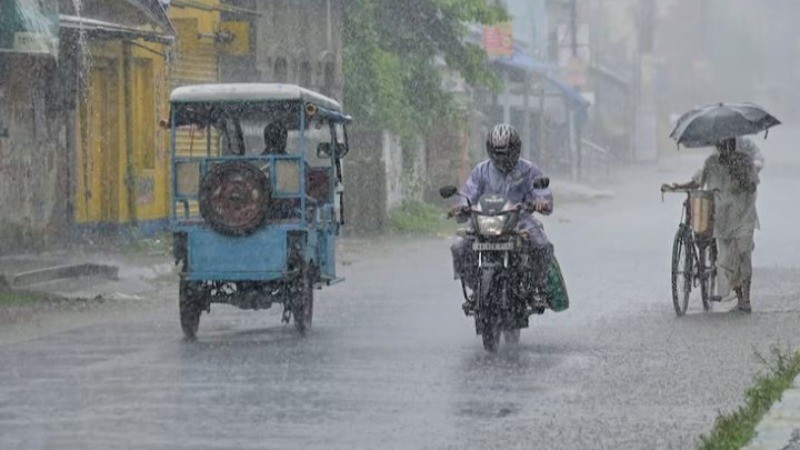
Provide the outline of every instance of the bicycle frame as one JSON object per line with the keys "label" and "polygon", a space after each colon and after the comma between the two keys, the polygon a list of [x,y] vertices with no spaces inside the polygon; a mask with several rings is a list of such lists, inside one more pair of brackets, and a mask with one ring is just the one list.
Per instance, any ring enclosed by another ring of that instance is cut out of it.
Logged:
{"label": "bicycle frame", "polygon": [[[685,192],[688,197],[684,200],[681,219],[673,246],[673,262],[672,273],[673,299],[678,316],[682,316],[687,309],[688,299],[692,288],[700,287],[704,309],[710,309],[710,302],[719,298],[714,294],[716,279],[716,242],[714,238],[696,233],[692,226],[691,193],[695,191],[691,189],[681,189],[680,192]],[[677,285],[682,279],[684,284],[682,289],[678,289]],[[679,270],[680,263],[684,264],[683,270]]]}

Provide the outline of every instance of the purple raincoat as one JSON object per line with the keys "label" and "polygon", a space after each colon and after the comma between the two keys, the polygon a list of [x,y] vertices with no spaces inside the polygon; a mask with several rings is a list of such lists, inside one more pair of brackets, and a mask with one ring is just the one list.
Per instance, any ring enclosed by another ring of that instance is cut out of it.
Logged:
{"label": "purple raincoat", "polygon": [[[553,196],[550,189],[533,189],[533,182],[544,175],[534,163],[520,158],[514,170],[507,174],[499,172],[489,160],[481,162],[474,168],[469,177],[461,189],[460,193],[469,198],[474,206],[482,196],[488,194],[504,195],[513,203],[529,203],[543,198],[553,211]],[[549,243],[545,235],[541,222],[529,213],[521,213],[518,229],[528,231],[535,245],[545,245]],[[467,200],[461,197],[460,204],[466,206]]]}

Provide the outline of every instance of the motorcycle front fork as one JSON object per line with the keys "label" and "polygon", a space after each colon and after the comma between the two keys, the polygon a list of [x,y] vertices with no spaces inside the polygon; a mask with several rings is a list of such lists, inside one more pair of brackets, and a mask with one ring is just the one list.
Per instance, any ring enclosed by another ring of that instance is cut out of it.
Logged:
{"label": "motorcycle front fork", "polygon": [[[503,268],[508,268],[509,266],[509,252],[505,251],[503,255]],[[478,254],[478,267],[480,270],[483,266],[483,252],[479,251]]]}

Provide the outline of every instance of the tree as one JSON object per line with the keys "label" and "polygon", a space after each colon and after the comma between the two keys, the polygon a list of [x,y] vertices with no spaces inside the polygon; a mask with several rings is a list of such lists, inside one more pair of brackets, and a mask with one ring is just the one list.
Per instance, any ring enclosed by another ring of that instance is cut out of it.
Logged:
{"label": "tree", "polygon": [[392,130],[405,139],[426,134],[431,123],[442,123],[436,119],[450,118],[452,96],[444,91],[437,59],[444,61],[449,69],[458,73],[472,86],[498,87],[499,82],[486,66],[486,54],[480,46],[464,42],[467,23],[491,24],[508,18],[501,7],[488,6],[484,0],[346,0],[344,51],[345,98],[348,109],[360,124]]}

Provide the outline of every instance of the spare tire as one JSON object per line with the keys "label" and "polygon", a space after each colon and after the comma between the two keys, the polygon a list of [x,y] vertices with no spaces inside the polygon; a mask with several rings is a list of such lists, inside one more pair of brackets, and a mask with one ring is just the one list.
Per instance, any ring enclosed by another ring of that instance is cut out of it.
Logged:
{"label": "spare tire", "polygon": [[251,234],[259,228],[265,219],[269,206],[270,196],[268,179],[266,175],[254,165],[245,162],[231,161],[213,165],[202,179],[199,188],[199,208],[202,216],[212,229],[222,234],[233,236],[245,236]]}

